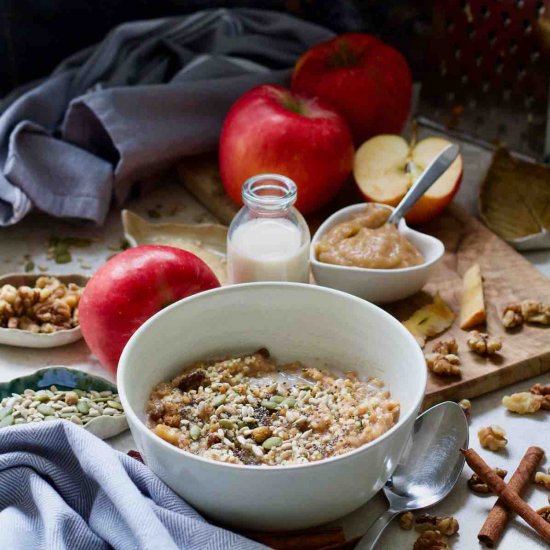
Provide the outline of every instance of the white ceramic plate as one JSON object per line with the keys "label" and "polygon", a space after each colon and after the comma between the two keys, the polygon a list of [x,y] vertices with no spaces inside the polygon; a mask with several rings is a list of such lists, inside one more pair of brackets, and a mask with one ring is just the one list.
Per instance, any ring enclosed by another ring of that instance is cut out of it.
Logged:
{"label": "white ceramic plate", "polygon": [[[395,269],[375,269],[334,265],[318,261],[315,252],[315,246],[321,237],[334,226],[349,219],[364,209],[367,203],[360,203],[341,209],[328,218],[319,228],[313,237],[310,250],[310,263],[316,283],[320,285],[344,291],[377,304],[393,302],[410,296],[421,290],[428,280],[431,273],[444,254],[445,250],[443,243],[438,239],[415,230],[408,227],[403,218],[398,225],[399,232],[405,236],[420,252],[426,261],[422,265]],[[392,210],[390,206],[382,205]]]}
{"label": "white ceramic plate", "polygon": [[[34,348],[50,348],[62,346],[72,343],[80,339],[82,335],[80,327],[76,327],[72,329],[59,331],[51,334],[35,333],[20,329],[0,328],[0,344],[10,345],[10,346]],[[10,274],[0,277],[0,287],[6,284],[10,284],[16,287],[27,285],[32,287],[37,279],[42,276],[55,277],[64,283],[74,283],[84,287],[89,279],[89,277],[77,274],[62,275],[45,273],[38,274]]]}

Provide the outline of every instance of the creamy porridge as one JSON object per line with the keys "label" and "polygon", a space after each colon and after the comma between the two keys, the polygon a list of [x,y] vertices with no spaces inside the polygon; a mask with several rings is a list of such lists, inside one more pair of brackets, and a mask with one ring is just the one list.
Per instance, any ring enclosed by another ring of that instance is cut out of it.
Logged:
{"label": "creamy porridge", "polygon": [[156,434],[170,443],[189,452],[215,460],[238,464],[277,465],[304,463],[342,454],[376,439],[398,422],[399,404],[391,399],[382,382],[374,378],[362,382],[354,372],[340,376],[321,369],[308,367],[298,362],[280,365],[271,359],[267,350],[263,349],[254,354],[215,361],[202,361],[189,366],[169,382],[158,384],[152,391],[148,405],[148,427]]}
{"label": "creamy porridge", "polygon": [[382,269],[391,269],[407,267],[423,264],[424,259],[415,246],[402,235],[393,223],[385,223],[391,212],[388,208],[375,204],[367,204],[364,210],[346,221],[338,224],[331,228],[317,243],[315,249],[316,257],[321,262],[338,265]]}

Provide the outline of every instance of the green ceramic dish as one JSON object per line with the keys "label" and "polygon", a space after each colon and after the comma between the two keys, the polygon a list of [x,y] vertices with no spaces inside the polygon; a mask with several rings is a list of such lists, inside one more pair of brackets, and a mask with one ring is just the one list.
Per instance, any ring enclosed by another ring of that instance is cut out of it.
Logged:
{"label": "green ceramic dish", "polygon": [[[0,400],[14,393],[21,394],[26,388],[35,390],[46,389],[54,385],[60,390],[80,389],[86,391],[94,390],[99,391],[109,390],[117,394],[116,385],[103,378],[79,370],[62,367],[51,367],[38,370],[32,374],[14,379],[0,384]],[[95,418],[86,424],[83,428],[103,439],[107,439],[125,431],[128,427],[126,416],[103,416]]]}

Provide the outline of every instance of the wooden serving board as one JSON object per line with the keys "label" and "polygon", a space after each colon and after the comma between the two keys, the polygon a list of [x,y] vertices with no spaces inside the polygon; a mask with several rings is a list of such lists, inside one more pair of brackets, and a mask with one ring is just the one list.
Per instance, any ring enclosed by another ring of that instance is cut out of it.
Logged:
{"label": "wooden serving board", "polygon": [[[438,219],[418,229],[442,239],[447,253],[423,291],[408,299],[385,308],[402,322],[417,309],[433,299],[433,295],[438,292],[457,314],[457,320],[443,336],[453,336],[457,339],[462,367],[462,378],[443,378],[430,373],[424,404],[425,408],[442,401],[475,397],[522,380],[550,371],[550,327],[529,325],[507,332],[500,322],[500,314],[507,303],[530,298],[550,303],[550,279],[538,272],[528,261],[475,218],[469,215],[459,205],[452,205]],[[484,291],[487,308],[487,325],[479,328],[503,339],[503,347],[500,354],[486,358],[470,352],[466,346],[467,333],[459,328],[458,323],[462,289],[462,275],[475,262],[480,264],[484,282]],[[214,160],[202,156],[195,161],[187,161],[179,169],[181,179],[191,193],[224,223],[228,223],[236,209],[225,197]],[[348,188],[333,202],[332,211],[361,200],[352,188]],[[309,220],[312,233],[331,211],[327,211]],[[425,351],[431,351],[432,342],[428,340]]]}

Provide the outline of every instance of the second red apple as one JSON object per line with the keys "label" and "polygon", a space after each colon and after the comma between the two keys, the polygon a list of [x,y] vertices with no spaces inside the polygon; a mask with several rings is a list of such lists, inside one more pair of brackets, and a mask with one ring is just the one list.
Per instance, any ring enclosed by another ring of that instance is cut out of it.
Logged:
{"label": "second red apple", "polygon": [[333,198],[350,174],[353,166],[354,149],[351,134],[344,120],[336,111],[316,99],[295,94],[282,87],[273,85],[263,85],[250,90],[235,103],[225,119],[220,138],[219,155],[221,177],[226,191],[235,202],[241,204],[241,188],[245,180],[259,173],[277,173],[291,178],[296,182],[298,189],[297,208],[303,213],[309,213],[325,205]]}

